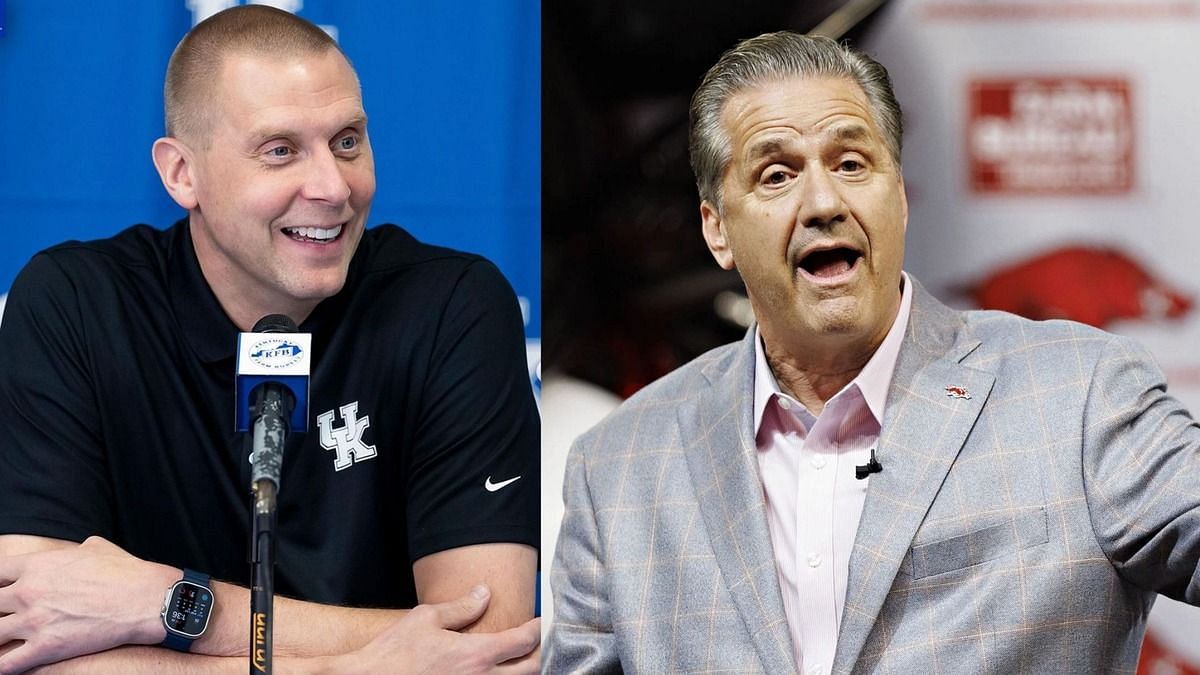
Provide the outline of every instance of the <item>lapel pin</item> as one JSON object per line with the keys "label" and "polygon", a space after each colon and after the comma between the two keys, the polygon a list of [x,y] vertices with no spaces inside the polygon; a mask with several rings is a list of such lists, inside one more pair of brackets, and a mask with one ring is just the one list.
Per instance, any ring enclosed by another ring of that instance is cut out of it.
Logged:
{"label": "lapel pin", "polygon": [[971,399],[971,395],[966,388],[959,386],[952,385],[945,387],[946,394],[952,398]]}

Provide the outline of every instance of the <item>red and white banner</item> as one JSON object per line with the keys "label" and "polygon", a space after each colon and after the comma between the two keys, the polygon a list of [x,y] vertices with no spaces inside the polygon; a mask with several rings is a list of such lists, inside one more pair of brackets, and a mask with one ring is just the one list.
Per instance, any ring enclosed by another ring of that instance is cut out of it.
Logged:
{"label": "red and white banner", "polygon": [[[1037,318],[1069,318],[1132,336],[1147,344],[1167,373],[1171,392],[1200,414],[1200,265],[1195,264],[1200,251],[1200,176],[1195,169],[1200,153],[1200,95],[1193,84],[1200,55],[1200,0],[891,0],[880,13],[862,46],[888,67],[905,114],[904,173],[910,204],[906,266],[937,296],[957,306],[999,308]],[[1139,672],[1145,675],[1200,675],[1200,610],[1161,598],[1152,613]]]}
{"label": "red and white banner", "polygon": [[1079,196],[1128,193],[1132,190],[1134,170],[1133,127],[1130,86],[1127,78],[1061,74],[1053,77],[1036,75],[976,78],[968,82],[967,92],[969,103],[964,143],[970,172],[970,191],[976,194],[1005,195],[1056,195]]}

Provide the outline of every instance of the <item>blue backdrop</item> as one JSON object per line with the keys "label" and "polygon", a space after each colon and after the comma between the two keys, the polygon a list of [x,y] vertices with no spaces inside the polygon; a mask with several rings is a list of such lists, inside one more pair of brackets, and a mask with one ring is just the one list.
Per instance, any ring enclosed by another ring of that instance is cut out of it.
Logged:
{"label": "blue backdrop", "polygon": [[[396,222],[428,242],[481,253],[498,264],[523,299],[533,359],[540,334],[540,9],[537,0],[481,0],[470,5],[382,0],[277,0],[269,2],[333,30],[361,77],[379,185],[369,223]],[[165,227],[185,214],[163,190],[150,159],[150,144],[163,133],[161,85],[170,53],[196,17],[239,2],[227,0],[0,0],[0,237],[0,295],[6,291],[18,270],[36,251],[64,240],[105,237],[139,221]]]}

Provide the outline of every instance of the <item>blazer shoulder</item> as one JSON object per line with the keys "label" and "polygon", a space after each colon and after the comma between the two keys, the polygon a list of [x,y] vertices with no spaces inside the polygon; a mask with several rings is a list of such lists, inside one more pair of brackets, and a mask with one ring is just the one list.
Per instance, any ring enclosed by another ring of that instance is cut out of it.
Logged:
{"label": "blazer shoulder", "polygon": [[1086,352],[1099,351],[1112,341],[1125,339],[1096,327],[1068,320],[1033,320],[1006,312],[993,310],[972,310],[961,313],[967,329],[981,341],[982,352],[989,353],[1005,353],[1023,351],[1035,352],[1045,347],[1059,347],[1066,346]]}

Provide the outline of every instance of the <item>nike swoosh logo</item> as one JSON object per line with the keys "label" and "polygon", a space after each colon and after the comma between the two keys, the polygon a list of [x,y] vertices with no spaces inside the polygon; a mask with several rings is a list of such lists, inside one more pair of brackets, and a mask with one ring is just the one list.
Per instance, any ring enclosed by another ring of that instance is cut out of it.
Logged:
{"label": "nike swoosh logo", "polygon": [[488,476],[485,482],[485,489],[490,492],[495,492],[520,479],[522,476],[517,476],[513,478],[496,483],[492,483],[491,476]]}

